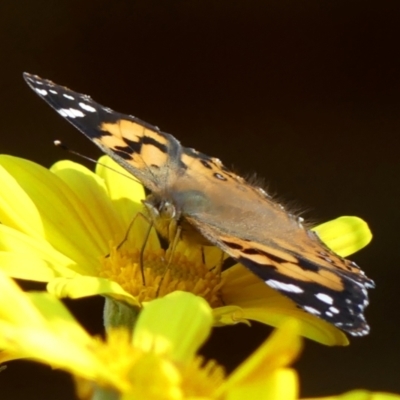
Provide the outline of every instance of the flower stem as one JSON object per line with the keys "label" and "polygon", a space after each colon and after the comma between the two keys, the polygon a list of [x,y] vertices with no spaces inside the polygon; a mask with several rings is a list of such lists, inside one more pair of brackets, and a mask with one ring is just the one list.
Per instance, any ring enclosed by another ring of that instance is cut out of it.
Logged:
{"label": "flower stem", "polygon": [[99,387],[96,387],[91,398],[91,400],[117,400],[120,398],[120,394],[113,390]]}
{"label": "flower stem", "polygon": [[106,296],[105,300],[104,311],[103,313],[104,325],[106,332],[113,328],[119,327],[123,327],[127,328],[132,333],[139,313],[139,309],[121,301],[116,300]]}

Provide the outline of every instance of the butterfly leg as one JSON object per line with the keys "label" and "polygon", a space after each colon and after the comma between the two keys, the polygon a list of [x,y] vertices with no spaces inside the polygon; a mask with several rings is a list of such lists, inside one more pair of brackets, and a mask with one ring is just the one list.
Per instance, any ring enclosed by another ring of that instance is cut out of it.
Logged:
{"label": "butterfly leg", "polygon": [[136,220],[140,213],[139,213],[137,214],[136,214],[134,218],[133,218],[129,224],[127,229],[123,238],[117,246],[116,249],[119,250],[120,250],[122,246],[128,239],[130,231],[132,228]]}
{"label": "butterfly leg", "polygon": [[[220,258],[216,264],[209,269],[209,270],[215,272],[213,273],[221,274],[221,273],[225,268],[225,263],[228,258],[225,258],[226,254],[221,249],[220,254]],[[204,250],[204,246],[201,247],[202,258],[203,264],[206,264],[206,262]]]}
{"label": "butterfly leg", "polygon": [[142,282],[144,287],[146,284],[145,280],[144,267],[144,251],[148,241],[150,234],[151,230],[153,227],[153,221],[147,221],[149,222],[149,226],[145,236],[145,238],[143,242],[140,251],[139,258],[139,262],[142,278]]}
{"label": "butterfly leg", "polygon": [[158,297],[160,292],[161,287],[164,280],[167,272],[171,264],[176,247],[181,238],[182,231],[181,227],[177,224],[174,236],[172,242],[172,244],[169,249],[169,256],[167,262],[167,264],[165,268],[159,284],[158,289],[157,287],[156,297]]}
{"label": "butterfly leg", "polygon": [[205,266],[206,262],[206,259],[205,255],[204,246],[201,246],[201,254],[202,262]]}
{"label": "butterfly leg", "polygon": [[224,262],[225,253],[222,251],[221,250],[221,255],[220,259],[218,263],[214,268],[213,266],[213,270],[215,268],[216,271],[220,274],[221,274]]}
{"label": "butterfly leg", "polygon": [[[128,239],[131,230],[134,224],[138,218],[143,218],[146,223],[147,221],[148,227],[143,242],[140,249],[139,258],[139,264],[141,272],[143,286],[145,286],[144,262],[144,252],[152,229],[154,225],[153,221],[144,214],[140,212],[138,212],[129,224],[129,225],[123,238],[117,247],[118,251]],[[109,253],[106,257],[110,257]]]}

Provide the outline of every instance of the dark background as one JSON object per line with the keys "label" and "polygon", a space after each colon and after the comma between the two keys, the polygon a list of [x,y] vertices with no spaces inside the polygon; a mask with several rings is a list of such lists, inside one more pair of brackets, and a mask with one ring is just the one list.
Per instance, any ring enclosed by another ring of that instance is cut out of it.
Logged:
{"label": "dark background", "polygon": [[[399,75],[400,1],[282,0],[114,1],[41,0],[32,2],[0,2],[0,118],[1,152],[28,158],[47,166],[66,155],[52,146],[53,139],[61,139],[83,154],[95,157],[99,154],[94,146],[55,113],[26,86],[21,75],[23,71],[35,73],[92,96],[101,103],[123,112],[131,113],[172,133],[186,145],[221,159],[241,172],[258,172],[280,196],[309,211],[307,215],[320,222],[342,215],[357,215],[368,221],[374,234],[373,243],[352,258],[378,283],[366,315],[373,329],[367,338],[352,338],[348,348],[327,348],[308,341],[297,367],[301,378],[302,396],[330,395],[355,388],[400,392],[400,314],[399,224],[400,180],[399,140],[400,130],[400,86]],[[60,400],[73,398],[68,376],[28,363],[14,362],[0,376],[1,399],[53,399],[55,389]],[[204,351],[231,369],[244,359],[268,335],[269,327],[248,328],[243,326],[216,330]],[[101,330],[101,300],[87,301],[73,303],[75,311],[93,333]]]}

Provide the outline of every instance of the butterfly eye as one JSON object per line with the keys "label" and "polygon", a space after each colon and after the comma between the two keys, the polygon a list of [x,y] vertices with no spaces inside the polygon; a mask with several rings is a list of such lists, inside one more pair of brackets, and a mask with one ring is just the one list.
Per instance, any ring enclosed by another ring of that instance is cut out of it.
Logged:
{"label": "butterfly eye", "polygon": [[172,219],[176,216],[176,209],[174,205],[170,202],[168,201],[164,201],[166,202],[161,203],[159,209],[159,213],[161,217]]}

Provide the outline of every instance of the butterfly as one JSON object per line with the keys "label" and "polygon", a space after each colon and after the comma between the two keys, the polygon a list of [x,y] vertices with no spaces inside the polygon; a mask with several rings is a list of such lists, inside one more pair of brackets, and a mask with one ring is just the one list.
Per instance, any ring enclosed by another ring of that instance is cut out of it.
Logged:
{"label": "butterfly", "polygon": [[316,233],[304,227],[301,219],[290,214],[261,188],[248,182],[225,167],[219,159],[207,156],[191,148],[183,147],[175,137],[135,117],[114,111],[97,103],[89,97],[26,72],[24,77],[29,86],[55,110],[142,183],[151,193],[144,202],[161,236],[171,238],[171,226],[179,230],[182,239],[215,245],[248,269],[272,288],[293,300],[301,309],[327,321],[342,330],[356,336],[365,335],[370,331],[363,314],[369,302],[367,290],[375,285],[354,262],[341,258],[320,241]]}

